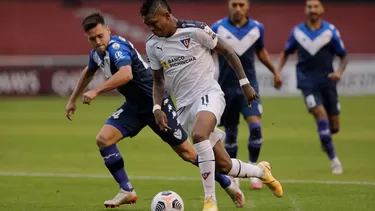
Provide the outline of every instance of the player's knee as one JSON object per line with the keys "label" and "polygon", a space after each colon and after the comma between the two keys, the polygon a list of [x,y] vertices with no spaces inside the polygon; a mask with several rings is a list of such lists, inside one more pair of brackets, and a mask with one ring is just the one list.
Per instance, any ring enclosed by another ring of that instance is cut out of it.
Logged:
{"label": "player's knee", "polygon": [[223,174],[228,174],[230,171],[232,167],[232,164],[231,159],[226,159],[222,160],[216,160],[216,167],[217,171]]}
{"label": "player's knee", "polygon": [[210,139],[209,138],[209,135],[205,134],[201,132],[197,132],[193,131],[192,136],[193,142],[196,143],[206,140]]}
{"label": "player's knee", "polygon": [[99,148],[102,148],[112,145],[110,139],[111,138],[107,135],[100,133],[96,136],[96,143]]}

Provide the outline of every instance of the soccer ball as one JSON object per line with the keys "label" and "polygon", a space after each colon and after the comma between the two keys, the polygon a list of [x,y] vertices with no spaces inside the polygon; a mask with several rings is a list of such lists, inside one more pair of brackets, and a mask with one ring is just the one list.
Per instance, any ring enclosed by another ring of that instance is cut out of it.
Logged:
{"label": "soccer ball", "polygon": [[151,211],[184,211],[184,203],[182,199],[176,192],[171,191],[167,190],[169,191],[163,191],[158,193],[153,199],[151,205]]}

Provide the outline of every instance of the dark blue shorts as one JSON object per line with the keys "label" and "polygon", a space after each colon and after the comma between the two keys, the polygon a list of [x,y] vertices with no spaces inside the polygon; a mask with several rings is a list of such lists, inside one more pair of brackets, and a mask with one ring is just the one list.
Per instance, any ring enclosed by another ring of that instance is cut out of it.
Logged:
{"label": "dark blue shorts", "polygon": [[301,89],[301,90],[303,94],[305,103],[309,111],[320,105],[322,105],[325,109],[328,115],[328,116],[332,116],[339,115],[340,113],[340,106],[339,99],[336,87],[323,87],[325,88],[315,89]]}
{"label": "dark blue shorts", "polygon": [[248,106],[246,101],[244,97],[240,95],[238,96],[232,97],[227,95],[225,96],[226,102],[226,106],[223,114],[221,120],[220,125],[224,126],[225,127],[227,126],[238,125],[239,123],[240,112],[242,114],[244,118],[246,118],[250,116],[257,116],[261,117],[261,115],[263,111],[260,98],[252,102],[252,103],[251,107]]}
{"label": "dark blue shorts", "polygon": [[165,113],[168,120],[168,124],[171,129],[166,132],[160,130],[158,125],[155,122],[154,116],[152,112],[152,108],[143,111],[133,105],[125,102],[122,106],[113,113],[111,117],[107,120],[105,124],[111,125],[117,128],[123,134],[123,138],[128,137],[133,137],[137,135],[145,126],[149,126],[160,138],[171,146],[175,146],[179,145],[189,138],[187,134],[177,120],[177,113],[172,100],[169,97],[164,99],[162,105],[162,109]]}

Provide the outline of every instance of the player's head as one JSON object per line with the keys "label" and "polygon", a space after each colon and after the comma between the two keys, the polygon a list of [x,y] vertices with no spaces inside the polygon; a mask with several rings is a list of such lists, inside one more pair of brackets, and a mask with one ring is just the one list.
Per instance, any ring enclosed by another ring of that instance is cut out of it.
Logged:
{"label": "player's head", "polygon": [[246,18],[247,13],[250,5],[249,0],[230,0],[228,1],[229,5],[229,9],[230,17],[233,22],[239,22]]}
{"label": "player's head", "polygon": [[82,27],[85,32],[87,37],[88,37],[88,40],[94,49],[100,53],[104,54],[105,51],[110,40],[110,35],[111,33],[109,28],[105,23],[104,19],[102,15],[98,13],[94,13],[89,15],[82,21]]}
{"label": "player's head", "polygon": [[323,14],[324,13],[324,9],[321,1],[319,0],[306,0],[306,6],[305,10],[309,20],[314,22],[319,20]]}
{"label": "player's head", "polygon": [[169,5],[168,4],[167,0],[144,0],[140,10],[140,14],[143,18],[143,21],[145,25],[147,25],[150,30],[157,36],[161,37],[165,37],[170,36],[172,31],[176,28],[173,24],[173,20],[174,18],[171,13],[171,9]]}

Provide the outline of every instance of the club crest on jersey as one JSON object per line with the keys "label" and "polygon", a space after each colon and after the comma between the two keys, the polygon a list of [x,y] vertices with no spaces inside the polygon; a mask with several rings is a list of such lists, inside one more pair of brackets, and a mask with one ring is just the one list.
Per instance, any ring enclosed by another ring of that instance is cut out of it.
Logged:
{"label": "club crest on jersey", "polygon": [[181,43],[188,49],[190,44],[191,38],[187,38],[180,40]]}

